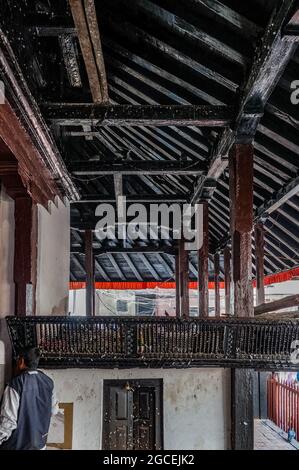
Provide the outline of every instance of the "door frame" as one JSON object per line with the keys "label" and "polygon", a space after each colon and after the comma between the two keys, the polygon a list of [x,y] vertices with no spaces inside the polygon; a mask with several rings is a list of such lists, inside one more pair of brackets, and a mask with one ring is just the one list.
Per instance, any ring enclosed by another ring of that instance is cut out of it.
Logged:
{"label": "door frame", "polygon": [[109,414],[109,386],[124,386],[128,383],[133,386],[137,387],[139,386],[146,387],[150,387],[155,389],[156,404],[155,408],[156,412],[155,417],[155,450],[163,450],[164,446],[164,427],[163,416],[164,412],[163,407],[163,379],[116,379],[110,380],[103,380],[102,420],[102,450],[107,450],[105,447],[107,438],[105,417],[108,412]]}

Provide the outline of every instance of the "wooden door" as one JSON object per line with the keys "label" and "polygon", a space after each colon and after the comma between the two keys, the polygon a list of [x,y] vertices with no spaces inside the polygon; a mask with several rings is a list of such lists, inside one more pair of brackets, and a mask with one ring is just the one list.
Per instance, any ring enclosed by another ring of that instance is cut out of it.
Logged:
{"label": "wooden door", "polygon": [[161,381],[141,380],[137,381],[104,381],[104,416],[103,439],[103,448],[109,450],[153,450],[162,448],[162,437],[161,394],[162,390],[161,385]]}

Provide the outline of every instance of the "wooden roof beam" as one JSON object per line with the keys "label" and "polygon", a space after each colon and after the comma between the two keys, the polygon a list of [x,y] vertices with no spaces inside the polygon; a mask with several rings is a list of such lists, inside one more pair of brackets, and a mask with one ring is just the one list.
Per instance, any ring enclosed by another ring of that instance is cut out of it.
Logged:
{"label": "wooden roof beam", "polygon": [[[211,151],[210,160],[210,166],[205,179],[198,181],[191,197],[192,202],[196,202],[205,192],[208,198],[212,197],[215,187],[210,187],[205,191],[206,182],[209,182],[211,178],[218,179],[228,166],[228,153],[233,143],[249,143],[253,141],[255,135],[266,104],[268,100],[284,71],[295,50],[299,36],[298,6],[296,0],[282,0],[273,12],[263,37],[255,53],[255,57],[241,96],[239,108],[236,120],[232,128],[226,128],[220,135]],[[293,29],[292,35],[288,34],[289,27]]]}
{"label": "wooden roof beam", "polygon": [[84,61],[92,96],[94,103],[105,103],[109,101],[107,80],[101,42],[94,0],[69,0],[72,15],[77,32],[82,54]]}
{"label": "wooden roof beam", "polygon": [[[142,246],[122,247],[124,246],[118,247],[113,247],[93,248],[93,252],[95,256],[99,256],[107,254],[113,254],[122,253],[120,254],[139,253],[143,254],[146,253],[163,253],[174,254],[176,253],[176,249],[172,247],[163,245],[155,246]],[[83,248],[79,247],[77,248],[71,247],[71,254],[80,254],[84,253]]]}
{"label": "wooden roof beam", "polygon": [[92,126],[185,126],[218,127],[228,126],[233,121],[235,114],[233,107],[225,106],[194,105],[121,105],[109,106],[87,103],[50,103],[41,106],[46,119],[62,126],[75,126],[88,124]]}
{"label": "wooden roof beam", "polygon": [[138,174],[147,175],[163,175],[176,174],[191,175],[203,173],[203,167],[201,162],[195,161],[178,162],[171,160],[158,161],[158,160],[153,161],[137,160],[136,161],[126,160],[128,161],[114,162],[101,161],[97,162],[74,162],[69,166],[74,175],[86,176],[107,175],[134,175]]}
{"label": "wooden roof beam", "polygon": [[[166,195],[143,195],[130,195],[126,196],[126,202],[129,203],[137,202],[140,203],[166,203],[170,204],[175,203],[188,203],[186,196],[184,194],[174,195],[164,194]],[[79,204],[99,204],[104,202],[107,203],[116,204],[117,200],[113,195],[109,196],[97,194],[85,194],[81,200],[75,202],[71,202],[71,207],[75,207]]]}

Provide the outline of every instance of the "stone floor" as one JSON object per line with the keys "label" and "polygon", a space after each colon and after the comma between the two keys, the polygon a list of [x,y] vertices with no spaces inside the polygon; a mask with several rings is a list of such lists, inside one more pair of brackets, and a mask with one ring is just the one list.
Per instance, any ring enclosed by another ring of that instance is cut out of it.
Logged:
{"label": "stone floor", "polygon": [[295,442],[294,445],[287,442],[286,438],[286,434],[284,433],[272,423],[267,420],[257,420],[256,418],[254,425],[254,450],[297,450]]}

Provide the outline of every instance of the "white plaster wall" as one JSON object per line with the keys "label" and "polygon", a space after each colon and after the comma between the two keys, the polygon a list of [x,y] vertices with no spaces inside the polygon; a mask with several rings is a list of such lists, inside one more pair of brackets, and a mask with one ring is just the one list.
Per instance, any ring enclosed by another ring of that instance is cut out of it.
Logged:
{"label": "white plaster wall", "polygon": [[0,192],[0,396],[5,382],[8,377],[10,366],[11,349],[6,326],[5,316],[14,314],[14,287],[13,274],[14,252],[14,201],[7,195],[3,186]]}
{"label": "white plaster wall", "polygon": [[64,205],[59,199],[57,208],[52,202],[49,211],[45,210],[42,206],[38,205],[38,248],[37,271],[36,302],[36,315],[63,315],[68,313],[69,272],[70,260],[70,209],[69,204]]}
{"label": "white plaster wall", "polygon": [[101,448],[102,436],[102,430],[103,380],[124,379],[163,379],[163,412],[164,434],[164,448],[168,450],[223,449],[227,449],[229,444],[230,428],[230,371],[226,369],[171,369],[167,370],[159,369],[98,370],[74,369],[45,371],[54,381],[59,402],[74,402],[73,441],[73,449],[84,449],[95,450]]}

